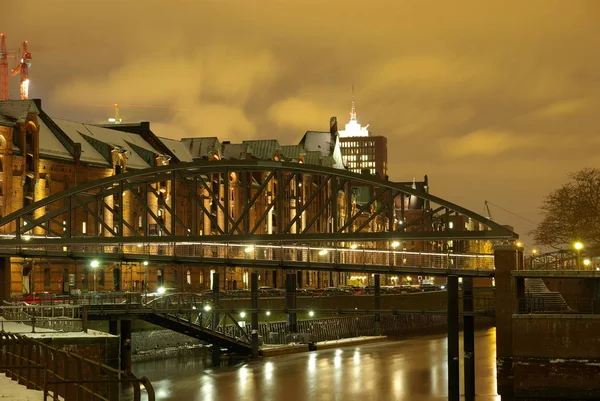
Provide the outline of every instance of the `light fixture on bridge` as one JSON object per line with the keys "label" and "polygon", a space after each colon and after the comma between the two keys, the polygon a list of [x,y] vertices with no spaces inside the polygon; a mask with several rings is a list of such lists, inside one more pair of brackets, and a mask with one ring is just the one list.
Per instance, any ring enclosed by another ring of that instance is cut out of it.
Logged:
{"label": "light fixture on bridge", "polygon": [[144,261],[142,262],[143,266],[148,266],[149,262],[148,261]]}
{"label": "light fixture on bridge", "polygon": [[392,248],[397,248],[400,244],[400,242],[398,241],[393,241],[391,244]]}
{"label": "light fixture on bridge", "polygon": [[314,311],[310,310],[312,311],[308,311],[310,312],[308,313],[310,317],[313,317],[314,315]]}
{"label": "light fixture on bridge", "polygon": [[21,238],[23,238],[23,240],[28,241],[31,239],[31,236],[27,235],[25,235]]}
{"label": "light fixture on bridge", "polygon": [[321,256],[324,256],[328,254],[328,250],[324,249],[320,250],[318,254]]}
{"label": "light fixture on bridge", "polygon": [[356,244],[352,244],[350,247],[350,249],[357,249],[358,245]]}
{"label": "light fixture on bridge", "polygon": [[271,312],[270,311],[266,311],[266,316],[270,316],[271,314]]}
{"label": "light fixture on bridge", "polygon": [[157,293],[162,295],[163,294],[165,293],[165,289],[164,287],[160,287],[157,289]]}
{"label": "light fixture on bridge", "polygon": [[574,243],[574,248],[579,251],[584,248],[583,244],[579,241]]}
{"label": "light fixture on bridge", "polygon": [[252,245],[248,245],[250,246],[246,246],[244,250],[245,253],[250,253],[254,251],[255,249],[256,248]]}
{"label": "light fixture on bridge", "polygon": [[587,258],[583,260],[583,262],[584,266],[589,266],[591,264],[591,260]]}
{"label": "light fixture on bridge", "polygon": [[518,247],[522,247],[523,245],[523,243],[521,242],[517,242],[516,245]]}
{"label": "light fixture on bridge", "polygon": [[203,309],[204,309],[204,311],[208,312],[212,309],[210,305],[205,305]]}
{"label": "light fixture on bridge", "polygon": [[95,259],[91,261],[90,265],[92,268],[96,268],[99,267],[99,263],[100,264],[98,260]]}
{"label": "light fixture on bridge", "polygon": [[536,255],[538,251],[535,249],[533,249],[532,252],[533,255]]}
{"label": "light fixture on bridge", "polygon": [[246,313],[242,311],[241,313],[240,311],[240,316],[241,318],[245,318],[246,314]]}

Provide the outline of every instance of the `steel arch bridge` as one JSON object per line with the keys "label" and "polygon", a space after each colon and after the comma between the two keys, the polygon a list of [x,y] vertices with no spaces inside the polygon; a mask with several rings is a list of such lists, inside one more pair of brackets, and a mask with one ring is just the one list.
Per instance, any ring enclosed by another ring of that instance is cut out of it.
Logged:
{"label": "steel arch bridge", "polygon": [[[442,247],[406,250],[406,242],[418,241],[428,244],[476,240],[515,240],[519,235],[485,217],[404,183],[396,183],[374,177],[321,166],[271,161],[202,161],[182,163],[129,172],[82,184],[40,200],[0,219],[0,254],[30,257],[87,257],[93,255],[124,260],[141,260],[152,256],[158,260],[229,264],[239,266],[285,266],[315,269],[333,267],[349,269],[380,265],[384,270],[396,266],[461,268],[461,263],[477,268],[493,269],[488,262],[480,262],[490,256],[450,253]],[[453,230],[448,223],[461,216],[475,228]],[[359,201],[357,191],[369,194]]]}

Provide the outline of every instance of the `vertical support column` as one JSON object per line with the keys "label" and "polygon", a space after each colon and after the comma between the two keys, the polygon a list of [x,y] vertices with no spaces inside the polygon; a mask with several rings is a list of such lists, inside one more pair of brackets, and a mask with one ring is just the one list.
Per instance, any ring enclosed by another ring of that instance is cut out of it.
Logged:
{"label": "vertical support column", "polygon": [[332,220],[331,232],[335,233],[339,230],[338,211],[338,178],[333,176],[331,180],[330,207],[331,212],[330,216]]}
{"label": "vertical support column", "polygon": [[252,357],[254,358],[258,357],[258,348],[259,344],[258,337],[258,328],[259,324],[258,320],[258,272],[252,272],[250,280],[251,288],[251,307],[253,310],[251,314],[251,322],[252,330],[251,335]]}
{"label": "vertical support column", "polygon": [[11,265],[9,257],[0,258],[0,303],[3,299],[8,302],[10,301],[11,293]]}
{"label": "vertical support column", "polygon": [[499,245],[494,248],[495,278],[496,326],[496,343],[497,371],[497,392],[503,398],[511,399],[514,395],[513,347],[513,329],[512,316],[516,309],[515,308],[517,300],[515,296],[516,288],[515,281],[512,276],[512,271],[517,269],[520,264],[519,260],[522,255],[516,247],[512,245]]}
{"label": "vertical support column", "polygon": [[296,309],[296,274],[290,273],[286,275],[286,302],[287,318],[288,328],[291,334],[297,333],[297,317],[296,312],[289,312],[289,310]]}
{"label": "vertical support column", "polygon": [[121,369],[129,371],[131,370],[131,346],[132,324],[132,320],[121,320],[121,334],[120,338],[121,354]]}
{"label": "vertical support column", "polygon": [[109,333],[113,335],[119,335],[118,326],[119,321],[116,319],[110,319],[109,322]]}
{"label": "vertical support column", "polygon": [[459,327],[458,276],[450,275],[447,279],[447,309],[448,344],[447,348],[448,380],[448,401],[460,401],[460,385],[459,362]]}
{"label": "vertical support column", "polygon": [[[219,291],[220,285],[219,274],[216,270],[213,274],[213,285],[212,289],[213,293],[213,307],[218,309],[219,301]],[[212,329],[215,330],[217,329],[219,322],[219,312],[214,312],[213,314]]]}
{"label": "vertical support column", "polygon": [[464,379],[464,387],[465,401],[475,401],[475,357],[474,334],[474,316],[466,314],[474,310],[473,292],[473,277],[463,277],[463,312],[465,313],[463,316],[463,331],[464,367],[463,365]]}
{"label": "vertical support column", "polygon": [[[380,283],[380,274],[375,274],[374,279],[375,306],[376,311],[381,309]],[[378,312],[375,315],[375,336],[380,336],[381,334],[380,321],[381,323],[381,316]]]}

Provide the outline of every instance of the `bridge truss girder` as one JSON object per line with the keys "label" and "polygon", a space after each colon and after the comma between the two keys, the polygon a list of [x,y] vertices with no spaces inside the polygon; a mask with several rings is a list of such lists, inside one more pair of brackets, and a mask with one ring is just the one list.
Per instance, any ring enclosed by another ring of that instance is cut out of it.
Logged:
{"label": "bridge truss girder", "polygon": [[[121,174],[80,185],[45,198],[0,219],[0,232],[5,246],[62,245],[88,243],[168,243],[214,241],[224,242],[269,243],[278,242],[348,244],[355,242],[413,240],[431,241],[456,239],[511,240],[518,238],[517,234],[485,217],[404,183],[395,183],[369,175],[363,175],[332,168],[294,163],[255,161],[233,161],[225,160],[175,164]],[[484,228],[470,231],[447,230],[449,218],[462,215]],[[362,204],[357,201],[356,188],[367,188],[369,196]],[[420,213],[414,213],[409,207],[415,199],[423,205]]]}

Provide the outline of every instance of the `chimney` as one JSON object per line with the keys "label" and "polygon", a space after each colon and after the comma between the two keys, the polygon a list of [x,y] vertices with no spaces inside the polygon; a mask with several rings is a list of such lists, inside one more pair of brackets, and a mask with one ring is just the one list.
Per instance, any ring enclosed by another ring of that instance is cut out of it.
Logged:
{"label": "chimney", "polygon": [[337,121],[337,116],[336,118],[335,116],[330,118],[330,133],[333,135],[337,133],[338,132]]}

